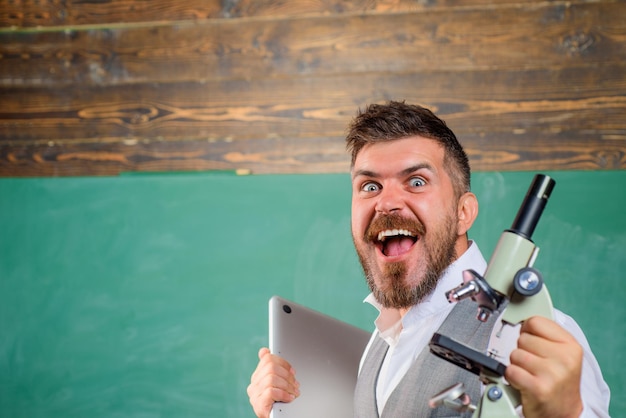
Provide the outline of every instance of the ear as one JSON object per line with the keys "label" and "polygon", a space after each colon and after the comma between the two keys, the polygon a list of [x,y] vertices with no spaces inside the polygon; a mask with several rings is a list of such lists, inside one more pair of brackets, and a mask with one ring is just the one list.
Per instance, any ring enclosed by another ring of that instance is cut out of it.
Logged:
{"label": "ear", "polygon": [[478,214],[478,201],[475,195],[471,192],[467,192],[463,194],[459,200],[458,207],[457,212],[458,210],[458,235],[465,235],[472,225],[476,218]]}

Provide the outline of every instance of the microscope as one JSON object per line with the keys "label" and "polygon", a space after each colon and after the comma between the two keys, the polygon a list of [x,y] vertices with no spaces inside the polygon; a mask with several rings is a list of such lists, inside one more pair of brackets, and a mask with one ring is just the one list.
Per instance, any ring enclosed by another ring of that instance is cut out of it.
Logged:
{"label": "microscope", "polygon": [[[553,320],[553,305],[541,273],[532,267],[540,249],[530,240],[555,184],[554,180],[544,174],[536,174],[511,227],[503,232],[490,259],[484,276],[472,270],[463,271],[463,284],[445,293],[448,300],[451,304],[469,298],[478,304],[477,321],[486,322],[492,314],[501,314],[501,324],[496,323],[496,340],[502,337],[504,327],[517,325],[536,314]],[[473,418],[498,418],[517,417],[516,409],[521,403],[520,393],[504,380],[505,365],[496,359],[497,350],[491,347],[499,344],[491,342],[486,354],[459,343],[450,337],[435,333],[430,342],[429,346],[432,353],[477,375],[486,386],[477,407],[472,404],[461,383],[454,385],[430,399],[430,407],[444,405],[461,412],[473,411]]]}

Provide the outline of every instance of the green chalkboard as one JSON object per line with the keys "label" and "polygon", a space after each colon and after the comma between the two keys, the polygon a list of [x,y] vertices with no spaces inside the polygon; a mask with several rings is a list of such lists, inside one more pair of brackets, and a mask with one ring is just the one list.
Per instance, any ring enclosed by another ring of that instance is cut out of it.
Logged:
{"label": "green chalkboard", "polygon": [[[0,179],[0,417],[253,417],[245,392],[259,347],[267,344],[267,300],[276,293],[369,330],[376,312],[361,302],[367,291],[352,245],[349,231],[350,183],[348,174],[318,175],[237,176],[221,173],[80,178]],[[626,220],[624,216],[626,171],[609,172],[553,172],[557,185],[533,238],[541,250],[536,266],[543,271],[556,306],[573,316],[584,329],[612,390],[612,416],[626,416],[625,337]],[[476,173],[472,183],[481,203],[479,219],[470,232],[488,258],[502,230],[510,226],[534,173]]]}

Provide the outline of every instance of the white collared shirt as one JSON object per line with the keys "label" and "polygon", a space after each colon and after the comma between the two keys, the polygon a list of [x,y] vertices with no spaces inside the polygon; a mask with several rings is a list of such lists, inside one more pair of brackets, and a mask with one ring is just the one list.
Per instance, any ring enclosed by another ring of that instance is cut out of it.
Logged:
{"label": "white collared shirt", "polygon": [[[438,283],[434,291],[420,303],[414,306],[402,317],[397,310],[384,308],[377,302],[371,293],[365,300],[381,312],[375,322],[376,328],[361,360],[361,367],[375,337],[379,335],[388,343],[389,347],[380,371],[376,387],[376,399],[380,415],[389,397],[422,350],[426,347],[432,336],[440,327],[454,306],[447,301],[445,293],[462,283],[462,272],[470,268],[482,274],[486,269],[487,264],[476,243],[470,241],[469,249],[450,265]],[[608,417],[608,409],[610,394],[609,389],[604,381],[598,364],[582,331],[573,319],[555,309],[555,321],[573,335],[584,349],[584,354],[581,387],[584,409],[582,417]],[[511,341],[510,351],[515,348],[519,331],[518,326]]]}

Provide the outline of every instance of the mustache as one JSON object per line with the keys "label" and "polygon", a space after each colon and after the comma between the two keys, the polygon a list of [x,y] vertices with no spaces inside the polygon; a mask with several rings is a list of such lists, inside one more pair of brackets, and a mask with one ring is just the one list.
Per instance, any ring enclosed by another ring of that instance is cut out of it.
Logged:
{"label": "mustache", "polygon": [[420,237],[426,233],[424,225],[419,220],[415,219],[405,218],[396,214],[383,214],[373,219],[365,232],[364,237],[365,241],[374,242],[378,241],[378,235],[382,230],[397,229],[405,229]]}

